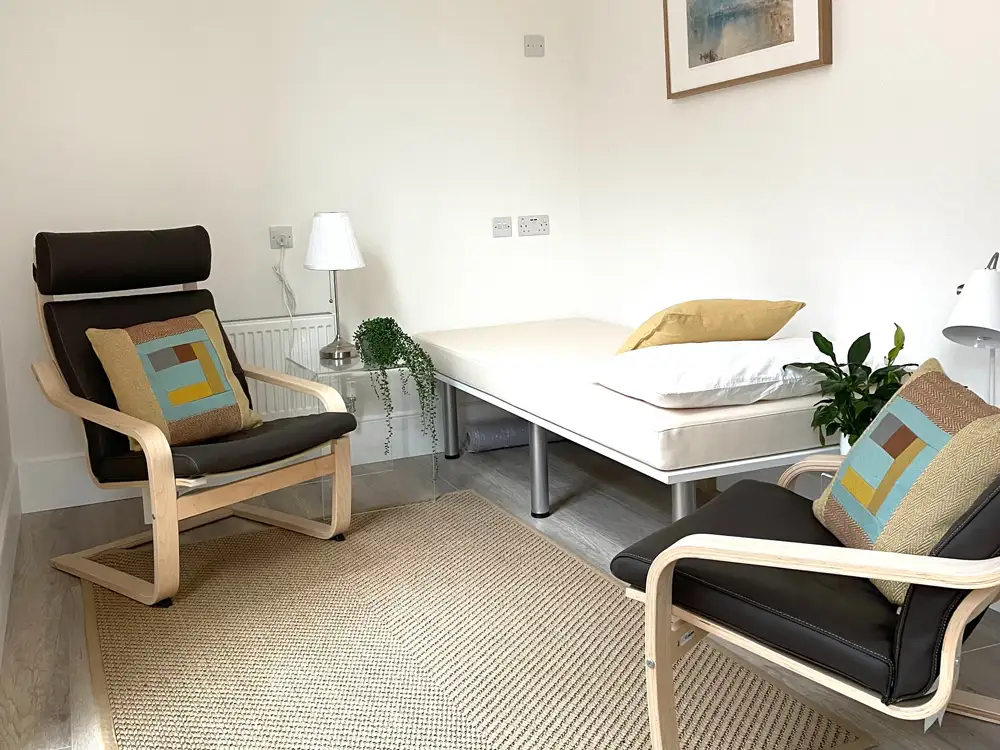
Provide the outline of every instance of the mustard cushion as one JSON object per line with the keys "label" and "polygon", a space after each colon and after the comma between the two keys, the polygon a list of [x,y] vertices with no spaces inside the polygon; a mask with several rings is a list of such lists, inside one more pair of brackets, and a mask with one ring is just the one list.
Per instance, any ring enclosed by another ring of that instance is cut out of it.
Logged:
{"label": "mustard cushion", "polygon": [[[1000,473],[1000,409],[991,406],[964,386],[947,378],[936,359],[923,364],[891,399],[851,449],[831,485],[815,503],[812,510],[821,523],[847,547],[927,556]],[[872,582],[894,604],[903,604],[909,584],[876,580]]]}
{"label": "mustard cushion", "polygon": [[805,303],[790,301],[735,300],[698,300],[677,304],[655,314],[633,333],[617,353],[621,354],[643,348],[672,344],[735,341],[768,340],[777,333],[804,307]]}
{"label": "mustard cushion", "polygon": [[[88,329],[86,333],[108,377],[121,412],[158,426],[172,445],[188,444],[243,431],[261,424],[261,418],[250,409],[249,401],[232,369],[221,328],[213,310],[164,321],[141,324],[125,329]],[[130,439],[132,450],[139,450],[138,444]]]}

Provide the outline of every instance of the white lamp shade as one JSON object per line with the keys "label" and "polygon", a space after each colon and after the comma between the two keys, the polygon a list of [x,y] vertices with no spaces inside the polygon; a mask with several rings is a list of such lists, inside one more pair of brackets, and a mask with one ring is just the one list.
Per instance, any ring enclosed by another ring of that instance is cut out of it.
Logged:
{"label": "white lamp shade", "polygon": [[312,225],[308,249],[304,265],[308,270],[329,271],[351,270],[364,267],[365,263],[359,248],[350,218],[346,212],[315,213]]}
{"label": "white lamp shade", "polygon": [[951,315],[943,334],[952,341],[961,345],[985,348],[1000,348],[1000,272],[990,269],[976,270],[965,286]]}

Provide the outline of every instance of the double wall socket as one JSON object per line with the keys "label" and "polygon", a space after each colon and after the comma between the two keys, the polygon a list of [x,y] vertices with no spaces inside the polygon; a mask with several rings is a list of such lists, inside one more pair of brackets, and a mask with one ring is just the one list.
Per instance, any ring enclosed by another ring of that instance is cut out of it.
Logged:
{"label": "double wall socket", "polygon": [[272,250],[289,249],[293,247],[293,228],[290,226],[273,226],[269,228],[270,242],[270,246]]}
{"label": "double wall socket", "polygon": [[493,219],[493,238],[508,238],[512,237],[512,217],[498,217]]}
{"label": "double wall socket", "polygon": [[549,215],[534,215],[532,216],[524,216],[518,217],[518,236],[523,237],[531,236],[550,235]]}

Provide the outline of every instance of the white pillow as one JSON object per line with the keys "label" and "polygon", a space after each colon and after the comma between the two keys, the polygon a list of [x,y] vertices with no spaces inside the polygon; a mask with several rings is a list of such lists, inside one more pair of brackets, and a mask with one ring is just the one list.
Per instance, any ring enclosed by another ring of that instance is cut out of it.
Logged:
{"label": "white pillow", "polygon": [[693,408],[744,405],[763,400],[777,400],[819,393],[821,376],[811,371],[794,368],[785,370],[784,365],[794,362],[813,362],[822,358],[810,338],[771,339],[773,340],[674,344],[647,348],[614,356],[599,364],[593,378],[595,382],[616,392],[665,408]]}

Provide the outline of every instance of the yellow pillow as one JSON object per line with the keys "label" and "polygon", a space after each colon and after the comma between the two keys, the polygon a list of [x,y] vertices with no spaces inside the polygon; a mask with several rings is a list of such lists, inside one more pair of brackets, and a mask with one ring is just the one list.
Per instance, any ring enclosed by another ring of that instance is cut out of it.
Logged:
{"label": "yellow pillow", "polygon": [[655,314],[633,333],[617,353],[621,354],[643,348],[672,344],[724,341],[768,340],[779,331],[804,307],[805,303],[790,301],[735,300],[698,300],[677,304]]}

